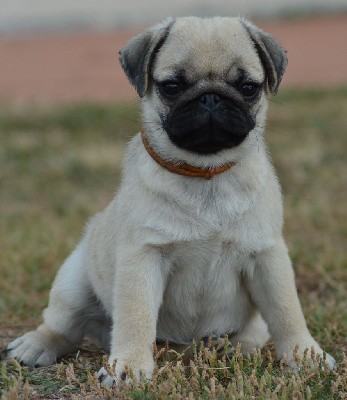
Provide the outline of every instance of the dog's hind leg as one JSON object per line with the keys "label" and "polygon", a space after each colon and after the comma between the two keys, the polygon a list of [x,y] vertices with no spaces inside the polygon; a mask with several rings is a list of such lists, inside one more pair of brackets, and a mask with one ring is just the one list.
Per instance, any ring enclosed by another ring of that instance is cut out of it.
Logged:
{"label": "dog's hind leg", "polygon": [[239,343],[241,346],[241,352],[245,354],[249,354],[255,349],[259,349],[263,347],[270,338],[267,325],[261,316],[257,311],[246,324],[241,331],[234,335],[229,339],[234,349]]}
{"label": "dog's hind leg", "polygon": [[83,243],[82,241],[64,263],[58,273],[52,288],[48,307],[44,310],[43,317],[43,323],[35,330],[25,334],[8,345],[8,356],[16,359],[23,364],[31,366],[42,366],[54,363],[58,357],[76,350],[84,335],[89,321],[88,316],[92,315],[89,309],[95,307],[95,298],[87,280],[87,275],[83,269]]}

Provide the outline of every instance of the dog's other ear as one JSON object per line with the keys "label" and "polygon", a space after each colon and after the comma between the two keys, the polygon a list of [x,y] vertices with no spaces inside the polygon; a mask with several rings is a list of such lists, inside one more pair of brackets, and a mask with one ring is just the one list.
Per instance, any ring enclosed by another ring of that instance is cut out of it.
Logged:
{"label": "dog's other ear", "polygon": [[276,94],[280,83],[288,62],[286,52],[277,41],[269,34],[260,29],[247,20],[243,19],[242,22],[249,34],[253,42],[258,53],[266,74],[267,84],[269,89],[272,94]]}
{"label": "dog's other ear", "polygon": [[156,53],[164,42],[174,21],[172,18],[168,18],[162,23],[151,28],[145,32],[131,39],[126,46],[119,53],[119,57],[122,67],[130,82],[136,89],[140,97],[144,97],[148,83],[148,77],[153,60]]}

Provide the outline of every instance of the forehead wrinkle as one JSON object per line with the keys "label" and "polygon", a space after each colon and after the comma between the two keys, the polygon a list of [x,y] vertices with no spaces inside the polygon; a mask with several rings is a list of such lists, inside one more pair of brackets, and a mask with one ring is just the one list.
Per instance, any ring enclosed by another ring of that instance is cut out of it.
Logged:
{"label": "forehead wrinkle", "polygon": [[187,73],[186,76],[188,80],[196,80],[202,77],[211,76],[220,76],[231,79],[237,74],[235,65],[247,70],[247,75],[256,79],[263,80],[263,69],[257,54],[251,41],[247,33],[240,24],[238,20],[223,18],[220,23],[216,23],[211,19],[198,20],[193,18],[183,18],[177,20],[174,25],[164,46],[159,52],[153,69],[154,73],[164,77],[172,77],[177,69],[184,67]]}

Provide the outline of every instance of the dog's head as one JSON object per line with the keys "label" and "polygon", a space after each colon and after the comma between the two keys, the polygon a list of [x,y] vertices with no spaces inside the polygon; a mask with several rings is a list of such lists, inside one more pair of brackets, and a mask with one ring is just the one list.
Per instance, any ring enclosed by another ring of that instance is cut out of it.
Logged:
{"label": "dog's head", "polygon": [[164,142],[159,137],[164,130],[171,145],[188,153],[203,156],[215,155],[240,146],[253,131],[263,127],[267,104],[267,94],[276,93],[287,63],[286,53],[273,37],[241,18],[217,18],[204,19],[193,17],[186,17],[175,20],[169,19],[132,39],[120,53],[120,60],[126,74],[142,99],[144,115],[144,126],[150,133],[154,142]]}

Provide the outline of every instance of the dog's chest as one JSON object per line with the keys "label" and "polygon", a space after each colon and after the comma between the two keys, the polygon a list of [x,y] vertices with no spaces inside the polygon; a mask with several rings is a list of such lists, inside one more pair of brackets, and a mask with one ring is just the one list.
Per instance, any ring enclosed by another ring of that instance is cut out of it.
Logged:
{"label": "dog's chest", "polygon": [[209,334],[215,334],[230,333],[239,330],[248,317],[250,310],[250,302],[247,292],[244,287],[241,271],[245,263],[250,263],[249,259],[234,246],[217,237],[206,240],[192,241],[171,246],[166,253],[171,265],[159,318],[158,329],[158,336],[163,339],[167,339],[177,342],[187,342]]}

